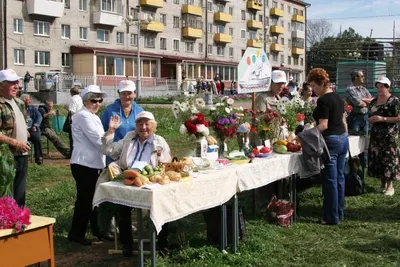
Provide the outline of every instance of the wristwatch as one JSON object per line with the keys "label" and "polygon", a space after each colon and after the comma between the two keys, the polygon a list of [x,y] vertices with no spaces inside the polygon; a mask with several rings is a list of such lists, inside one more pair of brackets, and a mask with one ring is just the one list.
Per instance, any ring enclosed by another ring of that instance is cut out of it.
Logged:
{"label": "wristwatch", "polygon": [[383,117],[383,121],[386,122],[387,120],[387,118],[385,117]]}

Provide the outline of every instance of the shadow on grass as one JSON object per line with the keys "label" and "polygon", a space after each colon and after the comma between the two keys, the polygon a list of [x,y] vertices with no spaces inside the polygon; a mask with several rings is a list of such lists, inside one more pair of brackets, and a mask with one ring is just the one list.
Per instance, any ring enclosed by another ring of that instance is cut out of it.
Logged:
{"label": "shadow on grass", "polygon": [[386,254],[399,253],[400,249],[400,238],[396,238],[389,236],[383,236],[378,239],[380,240],[375,240],[369,243],[365,244],[353,243],[346,245],[344,247],[350,250],[357,251],[368,254]]}

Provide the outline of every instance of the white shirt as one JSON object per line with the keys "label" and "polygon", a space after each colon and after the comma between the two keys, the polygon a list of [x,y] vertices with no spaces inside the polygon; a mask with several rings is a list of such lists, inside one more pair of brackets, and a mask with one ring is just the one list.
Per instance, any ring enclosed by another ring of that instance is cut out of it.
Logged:
{"label": "white shirt", "polygon": [[74,116],[71,126],[74,148],[72,154],[70,164],[77,164],[96,169],[101,169],[105,168],[105,155],[101,151],[101,147],[102,143],[101,138],[104,134],[104,130],[100,118],[83,107],[82,109],[77,112]]}
{"label": "white shirt", "polygon": [[82,109],[83,105],[82,99],[79,94],[72,96],[69,103],[69,108],[68,108],[72,113],[73,114],[77,113],[78,111]]}

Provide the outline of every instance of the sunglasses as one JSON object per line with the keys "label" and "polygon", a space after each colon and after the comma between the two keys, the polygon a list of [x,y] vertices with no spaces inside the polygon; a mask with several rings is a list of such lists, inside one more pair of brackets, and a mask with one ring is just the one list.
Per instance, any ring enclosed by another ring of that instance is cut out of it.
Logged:
{"label": "sunglasses", "polygon": [[99,103],[101,104],[103,101],[103,99],[91,99],[90,102],[94,104]]}

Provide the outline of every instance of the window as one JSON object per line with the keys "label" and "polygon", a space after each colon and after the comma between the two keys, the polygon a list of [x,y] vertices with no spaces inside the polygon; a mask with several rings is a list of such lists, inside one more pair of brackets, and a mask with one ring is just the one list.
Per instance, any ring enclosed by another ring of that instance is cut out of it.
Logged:
{"label": "window", "polygon": [[174,0],[173,3],[175,4],[179,4],[179,0]]}
{"label": "window", "polygon": [[213,24],[212,23],[208,23],[207,28],[208,26],[208,33],[212,33],[213,31]]}
{"label": "window", "polygon": [[303,58],[300,58],[300,65],[303,66],[304,65],[304,61]]}
{"label": "window", "polygon": [[212,50],[213,46],[212,45],[208,45],[207,48],[207,53],[211,55],[212,55]]}
{"label": "window", "polygon": [[97,75],[104,75],[105,73],[104,64],[105,66],[105,58],[106,57],[102,56],[97,55],[96,58],[97,71]]}
{"label": "window", "polygon": [[139,14],[139,10],[136,8],[131,8],[130,10],[130,14],[133,18],[134,19],[138,19],[139,15],[137,14]]}
{"label": "window", "polygon": [[106,11],[116,13],[121,13],[122,6],[121,5],[121,1],[117,0],[101,0],[101,11]]}
{"label": "window", "polygon": [[251,20],[255,20],[256,18],[256,14],[250,13],[249,16],[250,21]]}
{"label": "window", "polygon": [[261,14],[259,14],[259,19],[257,19],[261,22],[263,22],[263,15]]}
{"label": "window", "polygon": [[180,49],[180,40],[174,39],[173,42],[173,50],[175,51],[179,51]]}
{"label": "window", "polygon": [[284,39],[285,38],[281,38],[281,44],[284,45],[285,44]]}
{"label": "window", "polygon": [[106,73],[104,74],[109,75],[115,75],[115,66],[114,62],[115,58],[110,56],[107,56],[106,59],[105,63],[106,69]]}
{"label": "window", "polygon": [[290,47],[291,49],[292,45],[292,40],[290,39],[288,39],[288,47]]}
{"label": "window", "polygon": [[292,64],[296,65],[299,65],[299,58],[298,57],[294,57],[294,63]]}
{"label": "window", "polygon": [[115,75],[122,76],[124,75],[124,65],[125,65],[124,63],[125,59],[121,57],[116,57],[115,60]]}
{"label": "window", "polygon": [[207,4],[207,10],[211,12],[213,11],[212,6],[212,2],[208,1]]}
{"label": "window", "polygon": [[217,47],[217,55],[220,56],[224,56],[224,47],[218,46]]}
{"label": "window", "polygon": [[273,1],[272,4],[272,8],[277,8],[278,6],[278,5],[277,1]]}
{"label": "window", "polygon": [[220,4],[218,4],[217,7],[217,11],[222,12],[224,12],[224,5]]}
{"label": "window", "polygon": [[116,38],[117,40],[116,39],[117,44],[124,44],[124,32],[117,32],[116,34]]}
{"label": "window", "polygon": [[13,23],[14,27],[14,33],[23,33],[23,20],[21,19],[14,19]]}
{"label": "window", "polygon": [[288,56],[287,60],[287,64],[291,65],[291,56]]}
{"label": "window", "polygon": [[167,49],[167,39],[165,38],[160,37],[160,49],[165,50]]}
{"label": "window", "polygon": [[288,29],[291,30],[291,24],[292,23],[288,22]]}
{"label": "window", "polygon": [[62,67],[70,67],[71,65],[71,54],[67,53],[62,53],[61,55]]}
{"label": "window", "polygon": [[284,10],[284,5],[285,4],[281,3],[281,9]]}
{"label": "window", "polygon": [[241,37],[242,39],[246,39],[246,30],[241,30]]}
{"label": "window", "polygon": [[230,47],[229,50],[229,57],[233,57],[233,48]]}
{"label": "window", "polygon": [[230,27],[229,30],[229,35],[233,36],[233,30],[234,32],[233,28]]}
{"label": "window", "polygon": [[265,25],[268,26],[269,26],[269,17],[266,16],[265,19]]}
{"label": "window", "polygon": [[284,27],[284,21],[280,21],[281,27]]}
{"label": "window", "polygon": [[105,30],[98,29],[97,32],[97,41],[100,42],[109,42],[109,31]]}
{"label": "window", "polygon": [[163,23],[164,26],[168,25],[167,24],[167,17],[166,19],[167,15],[165,14],[160,14],[160,22]]}
{"label": "window", "polygon": [[215,32],[220,33],[224,33],[225,31],[225,27],[222,25],[217,25],[216,28],[217,26],[217,31]]}
{"label": "window", "polygon": [[198,43],[198,53],[202,54],[203,52],[203,43]]}
{"label": "window", "polygon": [[70,39],[70,25],[68,25],[62,24],[61,27],[61,38],[66,39]]}
{"label": "window", "polygon": [[138,35],[136,34],[131,34],[130,37],[130,45],[133,46],[137,46],[138,44]]}
{"label": "window", "polygon": [[280,62],[284,64],[284,55],[280,55]]}
{"label": "window", "polygon": [[155,48],[155,36],[149,35],[148,35],[144,37],[144,43],[145,47],[151,48]]}
{"label": "window", "polygon": [[83,27],[80,27],[80,40],[87,40],[87,28]]}
{"label": "window", "polygon": [[194,45],[194,43],[192,42],[185,42],[185,51],[188,52],[193,53]]}
{"label": "window", "polygon": [[256,32],[249,32],[249,39],[256,39]]}
{"label": "window", "polygon": [[49,23],[47,22],[38,21],[34,21],[34,35],[47,36],[49,36]]}
{"label": "window", "polygon": [[241,20],[246,20],[246,14],[245,10],[241,10]]}
{"label": "window", "polygon": [[173,27],[175,28],[179,28],[180,20],[180,18],[176,16],[174,16],[173,19]]}
{"label": "window", "polygon": [[24,52],[26,52],[22,49],[14,49],[14,64],[17,65],[24,65],[25,61],[25,57]]}
{"label": "window", "polygon": [[233,15],[233,7],[229,7],[229,14],[232,15]]}
{"label": "window", "polygon": [[274,18],[271,19],[271,24],[275,26],[278,24],[278,19]]}
{"label": "window", "polygon": [[269,0],[265,0],[265,4],[267,8],[269,5]]}
{"label": "window", "polygon": [[70,9],[70,0],[63,0],[64,4],[66,9]]}
{"label": "window", "polygon": [[42,66],[49,66],[50,64],[50,52],[40,51],[35,51],[35,65]]}
{"label": "window", "polygon": [[288,5],[288,13],[291,14],[291,6]]}
{"label": "window", "polygon": [[276,62],[278,61],[278,54],[274,53],[272,56],[272,60]]}
{"label": "window", "polygon": [[298,9],[297,8],[293,8],[293,14],[296,15],[298,14]]}
{"label": "window", "polygon": [[79,10],[82,11],[87,11],[87,0],[79,0]]}
{"label": "window", "polygon": [[194,0],[184,0],[184,4],[195,5]]}

